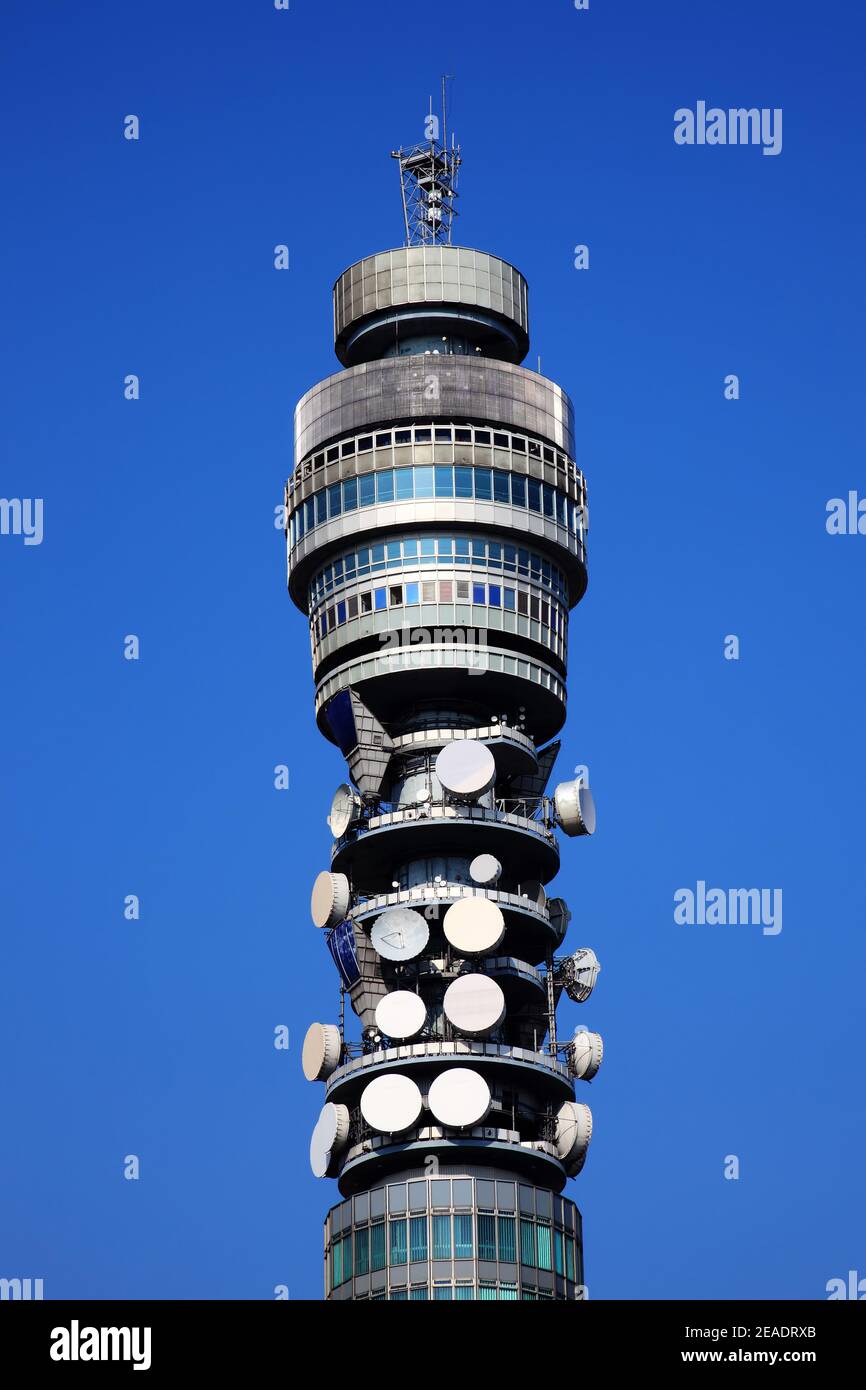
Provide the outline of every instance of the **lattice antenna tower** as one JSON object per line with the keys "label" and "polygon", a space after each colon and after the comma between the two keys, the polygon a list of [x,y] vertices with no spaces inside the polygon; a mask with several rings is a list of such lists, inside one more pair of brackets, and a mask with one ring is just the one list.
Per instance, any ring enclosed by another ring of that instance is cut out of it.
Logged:
{"label": "lattice antenna tower", "polygon": [[460,146],[455,143],[453,134],[448,145],[446,93],[447,77],[442,76],[442,117],[433,113],[431,96],[429,113],[425,125],[425,140],[418,144],[390,152],[399,163],[406,246],[452,244],[453,219],[458,215],[455,206],[458,172],[461,163]]}

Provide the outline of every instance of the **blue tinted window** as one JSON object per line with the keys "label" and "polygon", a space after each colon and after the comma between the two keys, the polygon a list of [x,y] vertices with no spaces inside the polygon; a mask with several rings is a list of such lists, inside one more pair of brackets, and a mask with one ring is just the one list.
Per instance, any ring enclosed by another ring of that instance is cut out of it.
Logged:
{"label": "blue tinted window", "polygon": [[376,610],[386,609],[387,600],[387,590],[383,587],[375,589],[374,593],[375,597],[375,606]]}
{"label": "blue tinted window", "polygon": [[449,466],[441,465],[435,467],[435,493],[436,497],[451,497],[454,495],[453,486],[453,469]]}
{"label": "blue tinted window", "polygon": [[471,467],[463,467],[459,466],[455,468],[455,496],[458,498],[471,498],[473,495],[473,490],[472,477],[473,471]]}
{"label": "blue tinted window", "polygon": [[337,517],[341,512],[341,488],[340,484],[334,484],[328,488],[328,499],[329,513],[330,517]]}
{"label": "blue tinted window", "polygon": [[493,477],[493,490],[494,500],[501,502],[509,502],[510,498],[509,479],[509,473],[499,470],[494,470]]}
{"label": "blue tinted window", "polygon": [[372,568],[375,570],[381,570],[385,568],[385,549],[384,544],[377,544],[372,547]]}
{"label": "blue tinted window", "polygon": [[528,503],[529,509],[539,513],[541,509],[541,486],[539,481],[534,479],[528,479]]}
{"label": "blue tinted window", "polygon": [[554,513],[554,489],[548,485],[544,485],[543,490],[543,509],[545,517],[553,517]]}
{"label": "blue tinted window", "polygon": [[355,510],[357,507],[358,500],[357,477],[346,481],[343,485],[343,506],[345,511]]}
{"label": "blue tinted window", "polygon": [[321,524],[327,520],[327,494],[323,491],[316,494],[315,498],[316,508],[316,525]]}
{"label": "blue tinted window", "polygon": [[429,498],[433,496],[433,467],[419,467],[414,469],[415,477],[415,498]]}
{"label": "blue tinted window", "polygon": [[450,538],[439,538],[437,546],[438,553],[440,557],[451,557],[453,552],[453,547],[454,541]]}
{"label": "blue tinted window", "polygon": [[376,493],[378,502],[388,502],[394,500],[394,476],[393,471],[388,470],[376,473]]}
{"label": "blue tinted window", "polygon": [[515,590],[511,588],[504,588],[504,608],[513,611],[515,608]]}
{"label": "blue tinted window", "polygon": [[454,1254],[456,1258],[471,1258],[473,1254],[473,1241],[472,1218],[471,1214],[459,1214],[454,1215]]}
{"label": "blue tinted window", "polygon": [[488,590],[489,594],[489,606],[500,607],[501,605],[501,588],[497,585],[490,585]]}
{"label": "blue tinted window", "polygon": [[564,494],[557,491],[556,496],[556,513],[559,524],[564,526],[567,525],[567,500]]}
{"label": "blue tinted window", "polygon": [[406,585],[406,604],[417,604],[419,601],[419,586],[417,582],[413,582]]}
{"label": "blue tinted window", "polygon": [[408,539],[403,542],[403,548],[404,556],[408,559],[416,557],[418,553],[418,549],[417,540],[413,539]]}
{"label": "blue tinted window", "polygon": [[492,470],[479,468],[475,468],[474,472],[475,478],[475,494],[476,498],[489,501],[492,497]]}
{"label": "blue tinted window", "polygon": [[470,547],[468,538],[459,537],[455,541],[455,555],[458,563],[467,563],[469,559]]}
{"label": "blue tinted window", "polygon": [[511,478],[511,495],[513,505],[524,507],[526,506],[526,478],[520,475],[513,474]]}
{"label": "blue tinted window", "polygon": [[401,551],[399,540],[398,542],[389,542],[387,545],[387,557],[389,565],[395,562],[399,563]]}
{"label": "blue tinted window", "polygon": [[421,553],[422,557],[435,557],[435,540],[432,538],[423,538],[421,541]]}
{"label": "blue tinted window", "polygon": [[486,586],[482,584],[473,584],[473,603],[478,604],[485,604],[485,590]]}
{"label": "blue tinted window", "polygon": [[375,499],[375,482],[374,475],[371,473],[363,475],[358,479],[359,487],[359,503],[362,508],[373,504]]}
{"label": "blue tinted window", "polygon": [[404,500],[413,498],[413,470],[410,468],[400,468],[395,471],[396,485],[396,495],[398,500]]}

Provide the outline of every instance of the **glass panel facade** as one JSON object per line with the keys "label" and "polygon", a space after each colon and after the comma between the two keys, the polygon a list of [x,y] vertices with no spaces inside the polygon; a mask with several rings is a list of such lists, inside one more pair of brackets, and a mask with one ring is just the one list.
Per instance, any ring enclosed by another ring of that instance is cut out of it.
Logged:
{"label": "glass panel facade", "polygon": [[405,1263],[407,1258],[407,1223],[405,1219],[392,1219],[389,1224],[390,1230],[390,1250],[389,1261],[391,1265]]}
{"label": "glass panel facade", "polygon": [[[455,1300],[463,1297],[505,1300],[545,1297],[573,1298],[580,1256],[574,1232],[579,1230],[579,1217],[572,1203],[543,1189],[520,1184],[521,1217],[515,1215],[516,1184],[485,1179],[441,1179],[392,1183],[343,1202],[331,1211],[328,1226],[330,1237],[326,1250],[329,1289],[336,1291],[357,1280],[364,1280],[356,1295],[364,1299],[386,1297],[370,1278],[392,1272],[389,1298]],[[538,1285],[552,1271],[571,1282],[557,1293]],[[514,1266],[521,1265],[520,1283],[514,1279]],[[388,1220],[376,1218],[386,1210],[393,1213]],[[467,1268],[452,1264],[454,1260],[471,1262]],[[466,1277],[467,1269],[475,1268],[475,1277]],[[499,1277],[491,1272],[499,1263]],[[425,1267],[429,1277],[422,1283]]]}
{"label": "glass panel facade", "polygon": [[462,464],[438,464],[434,467],[419,464],[394,469],[385,468],[330,484],[298,504],[290,514],[288,527],[290,544],[294,545],[312,529],[347,512],[396,501],[450,499],[497,503],[531,511],[559,524],[575,535],[582,535],[584,527],[583,507],[567,491],[521,473]]}

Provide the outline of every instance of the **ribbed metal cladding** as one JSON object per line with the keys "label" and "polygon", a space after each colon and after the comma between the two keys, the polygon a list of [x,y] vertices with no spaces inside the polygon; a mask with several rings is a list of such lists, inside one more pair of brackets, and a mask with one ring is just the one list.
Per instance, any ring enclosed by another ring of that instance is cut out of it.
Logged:
{"label": "ribbed metal cladding", "polygon": [[563,1190],[584,1164],[593,1122],[576,1089],[601,1063],[601,1038],[583,1029],[565,1041],[557,1035],[556,1006],[563,991],[580,1003],[592,991],[599,963],[589,949],[560,955],[571,912],[549,886],[560,868],[560,831],[579,836],[595,829],[591,795],[580,780],[550,784],[566,709],[569,617],[586,588],[586,492],[575,462],[572,402],[558,385],[518,365],[529,341],[526,281],[512,266],[484,253],[439,245],[382,252],[341,274],[334,289],[335,349],[351,366],[312,387],[295,409],[296,466],[287,488],[288,589],[309,622],[316,720],[346,758],[347,774],[330,807],[331,852],[312,876],[311,915],[337,970],[342,1000],[329,1021],[311,1024],[303,1044],[303,1073],[324,1088],[309,1150],[314,1175],[337,1180],[342,1197],[325,1221],[325,1297],[332,1300],[580,1299],[585,1296],[580,1212]]}
{"label": "ribbed metal cladding", "polygon": [[334,285],[334,327],[337,355],[344,361],[344,348],[351,329],[363,320],[392,308],[449,304],[457,311],[486,311],[513,328],[520,357],[525,356],[529,341],[527,284],[523,276],[514,267],[492,255],[471,249],[437,245],[395,249],[365,258],[343,272]]}
{"label": "ribbed metal cladding", "polygon": [[391,358],[361,364],[320,381],[299,400],[295,416],[295,457],[300,461],[327,442],[352,433],[417,418],[486,422],[537,435],[574,458],[574,419],[571,401],[559,385],[525,368],[509,363],[484,359],[427,355]]}

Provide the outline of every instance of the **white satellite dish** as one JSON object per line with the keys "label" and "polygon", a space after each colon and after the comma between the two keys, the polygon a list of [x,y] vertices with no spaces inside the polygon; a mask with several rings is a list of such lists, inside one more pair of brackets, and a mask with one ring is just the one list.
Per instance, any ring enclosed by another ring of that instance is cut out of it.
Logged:
{"label": "white satellite dish", "polygon": [[568,1057],[571,1074],[577,1079],[592,1080],[599,1070],[603,1056],[603,1041],[600,1034],[577,1029],[569,1049]]}
{"label": "white satellite dish", "polygon": [[304,1075],[308,1081],[324,1080],[332,1074],[339,1064],[342,1051],[342,1042],[339,1030],[335,1025],[314,1023],[308,1029],[304,1039],[302,1051],[302,1067]]}
{"label": "white satellite dish", "polygon": [[601,966],[595,953],[591,948],[580,948],[563,962],[561,975],[563,986],[567,995],[573,1002],[582,1003],[588,999],[594,988]]}
{"label": "white satellite dish", "polygon": [[349,1134],[350,1112],[346,1106],[327,1103],[321,1111],[310,1142],[310,1165],[315,1177],[325,1177],[330,1167],[333,1157],[344,1147]]}
{"label": "white satellite dish", "polygon": [[423,1100],[418,1085],[407,1076],[398,1072],[378,1077],[369,1083],[361,1094],[360,1107],[363,1118],[371,1128],[386,1134],[401,1133],[417,1123],[423,1108]]}
{"label": "white satellite dish", "polygon": [[496,766],[493,756],[485,745],[476,740],[456,740],[447,744],[438,754],[435,764],[436,776],[444,789],[458,799],[474,800],[481,796],[493,786],[496,776]]}
{"label": "white satellite dish", "polygon": [[498,1027],[505,1015],[506,1008],[504,994],[498,983],[487,975],[472,973],[459,976],[445,991],[443,1006],[446,1017],[457,1031],[471,1037],[483,1036]]}
{"label": "white satellite dish", "polygon": [[482,1123],[491,1108],[491,1094],[487,1082],[477,1071],[459,1066],[451,1066],[437,1076],[429,1087],[428,1104],[433,1115],[441,1124],[455,1128],[466,1128]]}
{"label": "white satellite dish", "polygon": [[473,881],[480,886],[491,887],[497,883],[502,873],[502,866],[496,858],[489,854],[481,854],[473,859],[469,866],[469,874]]}
{"label": "white satellite dish", "polygon": [[349,784],[343,783],[336,789],[327,821],[334,839],[339,839],[357,818],[361,807],[360,799]]}
{"label": "white satellite dish", "polygon": [[521,894],[528,899],[536,907],[541,911],[545,909],[547,902],[546,892],[543,885],[538,880],[530,880],[520,885]]}
{"label": "white satellite dish", "polygon": [[429,940],[429,928],[426,920],[419,912],[408,908],[390,908],[379,915],[371,930],[371,941],[378,954],[387,960],[404,961],[417,957],[425,948]]}
{"label": "white satellite dish", "polygon": [[317,876],[313,886],[310,902],[310,911],[314,925],[319,928],[331,928],[344,919],[348,910],[350,899],[349,881],[345,875],[322,871]]}
{"label": "white satellite dish", "polygon": [[587,1105],[570,1101],[566,1101],[558,1112],[556,1119],[556,1151],[569,1176],[575,1176],[583,1166],[592,1135],[593,1124],[591,1111]]}
{"label": "white satellite dish", "polygon": [[425,1025],[427,1014],[425,1004],[419,995],[409,990],[396,990],[381,998],[375,1010],[376,1025],[387,1038],[400,1039],[412,1037],[418,1034]]}
{"label": "white satellite dish", "polygon": [[578,779],[561,783],[554,789],[554,803],[558,821],[567,835],[571,836],[592,835],[596,828],[596,809],[591,789]]}
{"label": "white satellite dish", "polygon": [[502,941],[505,931],[505,921],[501,909],[489,899],[479,896],[466,896],[453,903],[446,912],[443,921],[443,928],[446,939],[456,951],[465,956],[485,955],[493,951]]}

